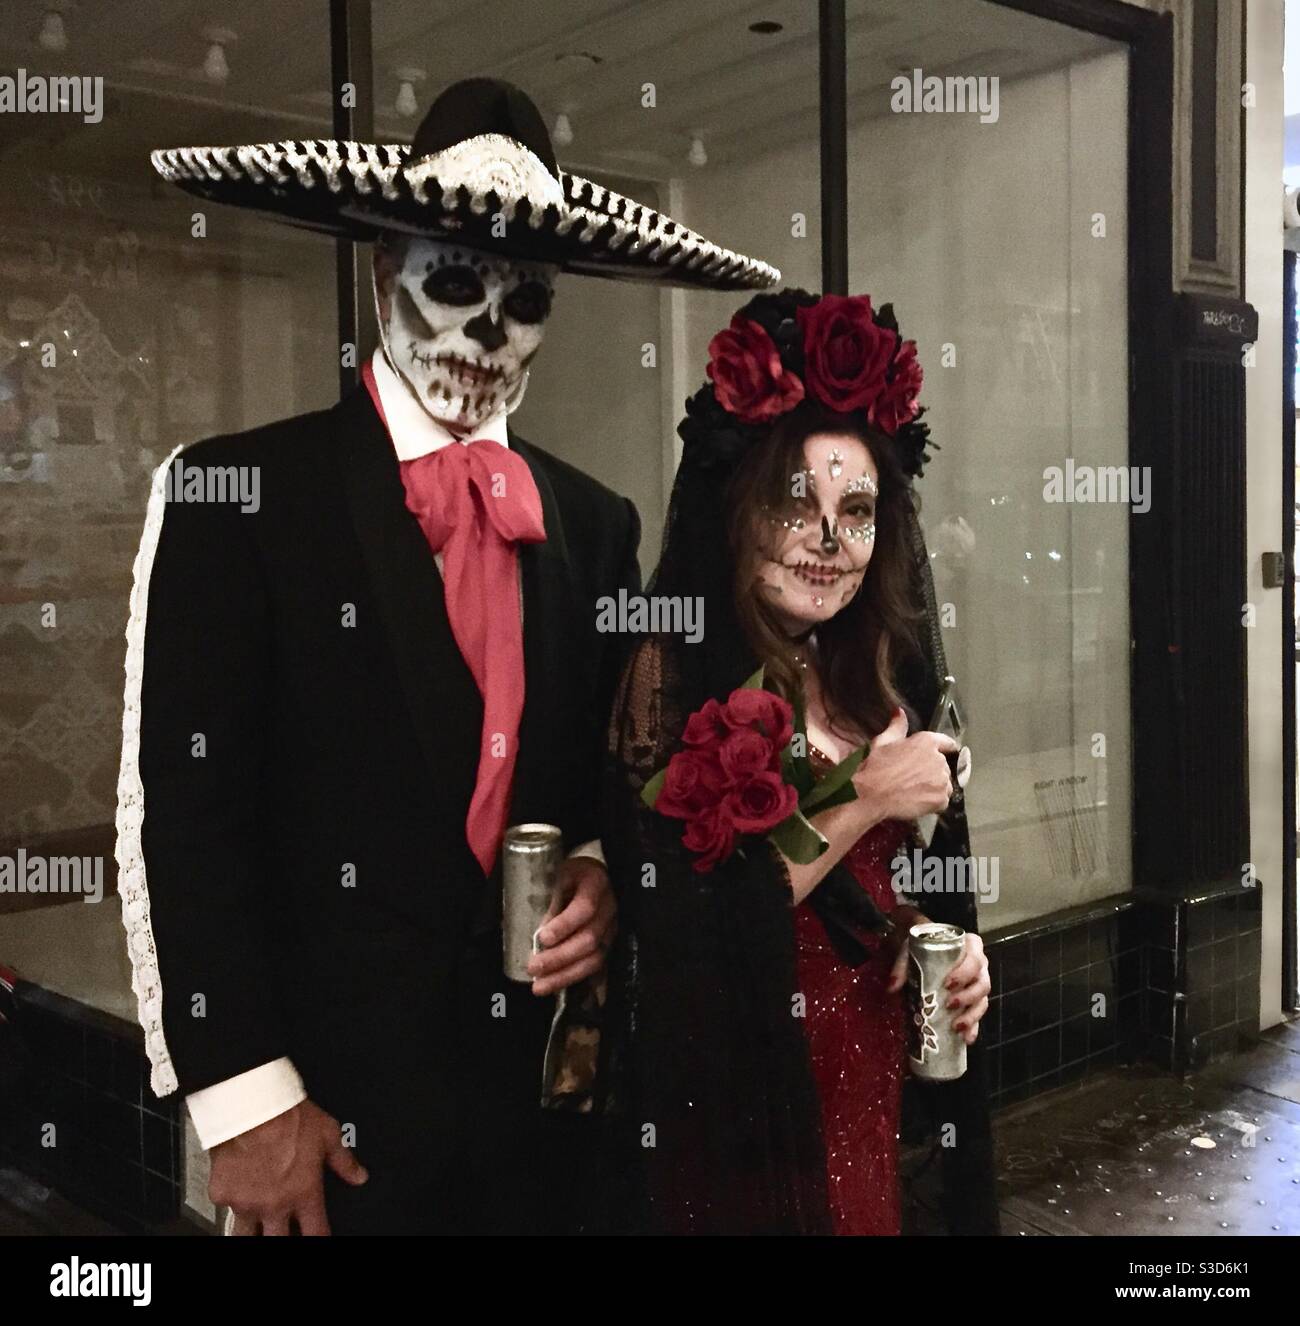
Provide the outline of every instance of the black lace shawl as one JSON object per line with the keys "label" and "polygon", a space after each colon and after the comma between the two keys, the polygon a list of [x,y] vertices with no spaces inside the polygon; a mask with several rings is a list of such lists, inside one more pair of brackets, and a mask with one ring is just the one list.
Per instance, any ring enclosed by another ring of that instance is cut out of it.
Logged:
{"label": "black lace shawl", "polygon": [[[608,1131],[598,1227],[619,1231],[691,1233],[826,1233],[831,1230],[819,1102],[802,1029],[791,1004],[798,988],[790,885],[783,861],[767,843],[754,841],[710,873],[697,873],[680,839],[683,826],[644,807],[640,790],[678,748],[687,717],[710,696],[723,698],[756,669],[733,609],[731,562],[722,515],[724,475],[685,464],[678,472],[665,531],[664,553],[647,592],[704,599],[704,638],[695,645],[667,635],[643,639],[633,648],[613,708],[604,791],[603,844],[619,905],[619,935],[611,955],[596,1099]],[[889,926],[841,863],[810,896],[842,955],[855,963],[865,956],[854,930]],[[956,1178],[980,1214],[971,1219],[949,1216],[954,1228],[997,1228],[987,1165],[983,1175],[961,1171]],[[909,695],[927,716],[936,696],[935,658],[915,660]],[[933,605],[924,546],[917,526],[918,590]],[[987,1103],[978,1089],[975,1116],[987,1138]],[[928,650],[944,666],[936,619]],[[972,914],[950,918],[973,925]]]}

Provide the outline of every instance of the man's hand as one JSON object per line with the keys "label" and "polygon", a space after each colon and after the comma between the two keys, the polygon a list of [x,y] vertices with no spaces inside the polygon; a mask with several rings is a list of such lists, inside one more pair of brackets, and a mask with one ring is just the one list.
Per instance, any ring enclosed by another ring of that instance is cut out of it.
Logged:
{"label": "man's hand", "polygon": [[288,1235],[293,1220],[302,1235],[329,1235],[324,1199],[323,1170],[327,1164],[342,1180],[355,1186],[366,1182],[369,1175],[341,1141],[339,1123],[308,1099],[262,1124],[211,1149],[210,1199],[218,1206],[229,1206],[235,1214],[234,1235]]}
{"label": "man's hand", "polygon": [[578,856],[565,860],[559,870],[555,895],[547,920],[539,932],[539,942],[544,949],[529,961],[528,970],[533,977],[532,992],[540,996],[550,995],[598,971],[605,963],[607,951],[615,936],[616,907],[606,868],[593,858]]}

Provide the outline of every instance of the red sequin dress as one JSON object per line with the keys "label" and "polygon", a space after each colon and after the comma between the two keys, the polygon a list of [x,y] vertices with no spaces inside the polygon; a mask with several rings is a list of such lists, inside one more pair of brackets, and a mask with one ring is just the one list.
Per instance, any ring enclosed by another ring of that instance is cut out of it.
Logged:
{"label": "red sequin dress", "polygon": [[[800,988],[807,998],[804,1024],[821,1105],[828,1169],[828,1190],[836,1235],[898,1235],[901,1229],[898,1171],[901,1094],[906,1058],[904,993],[887,993],[891,959],[884,936],[863,935],[871,956],[861,967],[850,966],[836,953],[819,918],[806,901],[794,909]],[[910,835],[911,825],[893,820],[882,822],[863,836],[844,858],[850,870],[881,911],[892,912],[897,900],[891,884],[891,860]]]}

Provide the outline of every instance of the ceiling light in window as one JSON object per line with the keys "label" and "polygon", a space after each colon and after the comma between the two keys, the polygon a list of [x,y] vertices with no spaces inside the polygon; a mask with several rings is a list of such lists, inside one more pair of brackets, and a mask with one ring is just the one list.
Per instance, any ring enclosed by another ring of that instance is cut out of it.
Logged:
{"label": "ceiling light in window", "polygon": [[44,50],[54,53],[61,53],[67,49],[68,42],[63,14],[56,8],[50,8],[45,13],[37,39],[38,43]]}
{"label": "ceiling light in window", "polygon": [[411,118],[418,113],[418,103],[416,93],[416,86],[424,81],[426,75],[424,70],[410,67],[402,67],[394,71],[396,77],[399,81],[399,90],[394,104],[396,112],[404,117]]}
{"label": "ceiling light in window", "polygon": [[230,70],[225,51],[225,47],[237,40],[237,36],[231,29],[218,27],[209,27],[204,29],[202,35],[208,47],[202,69],[205,79],[215,85],[223,85],[228,81]]}
{"label": "ceiling light in window", "polygon": [[572,125],[568,114],[561,112],[556,118],[552,133],[552,141],[556,147],[568,147],[573,143],[574,137]]}
{"label": "ceiling light in window", "polygon": [[692,138],[691,145],[686,158],[692,166],[702,167],[707,164],[708,158],[701,133],[697,132]]}

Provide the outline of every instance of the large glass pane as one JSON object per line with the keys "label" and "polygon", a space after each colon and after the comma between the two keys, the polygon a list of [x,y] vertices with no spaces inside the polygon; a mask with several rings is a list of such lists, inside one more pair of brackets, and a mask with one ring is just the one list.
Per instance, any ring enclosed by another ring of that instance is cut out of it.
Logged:
{"label": "large glass pane", "polygon": [[[1125,889],[1130,883],[1128,524],[1128,489],[1088,493],[1086,473],[1127,464],[1126,181],[1127,54],[1109,42],[978,0],[849,0],[850,288],[895,302],[905,334],[916,339],[926,375],[922,396],[939,450],[919,487],[949,662],[967,704],[975,763],[968,798],[974,853],[997,858],[1001,896],[982,910],[986,927],[995,927]],[[1053,467],[1059,470],[1068,501],[1050,487]]]}
{"label": "large glass pane", "polygon": [[[574,0],[560,8],[518,0],[498,0],[490,21],[449,24],[445,15],[418,0],[392,0],[374,8],[374,75],[377,137],[406,142],[435,94],[457,79],[485,72],[508,79],[530,93],[551,129],[560,165],[663,211],[719,243],[781,266],[791,283],[815,284],[819,278],[817,10],[815,6],[783,6],[778,24],[767,6],[729,0],[702,7],[691,0],[656,0],[614,7],[601,0]],[[642,564],[647,571],[655,563],[677,450],[675,427],[685,399],[703,382],[707,342],[747,297],[742,293],[664,291],[654,286],[564,276],[523,404],[512,421],[522,436],[585,470],[635,500],[643,520]]]}
{"label": "large glass pane", "polygon": [[0,139],[0,700],[0,842],[6,851],[87,828],[94,851],[106,856],[105,902],[4,917],[1,959],[27,978],[134,1018],[111,856],[122,717],[124,626],[151,471],[176,445],[327,405],[337,397],[338,361],[333,243],[233,209],[205,205],[157,179],[148,159],[152,148],[328,135],[331,116],[327,25],[322,7],[304,0],[272,7],[246,0],[222,5],[220,26],[207,28],[192,8],[141,2],[125,6],[63,6],[55,30],[39,5],[0,24],[0,73],[30,81],[60,75],[89,79],[87,100],[77,109],[4,113]]}

